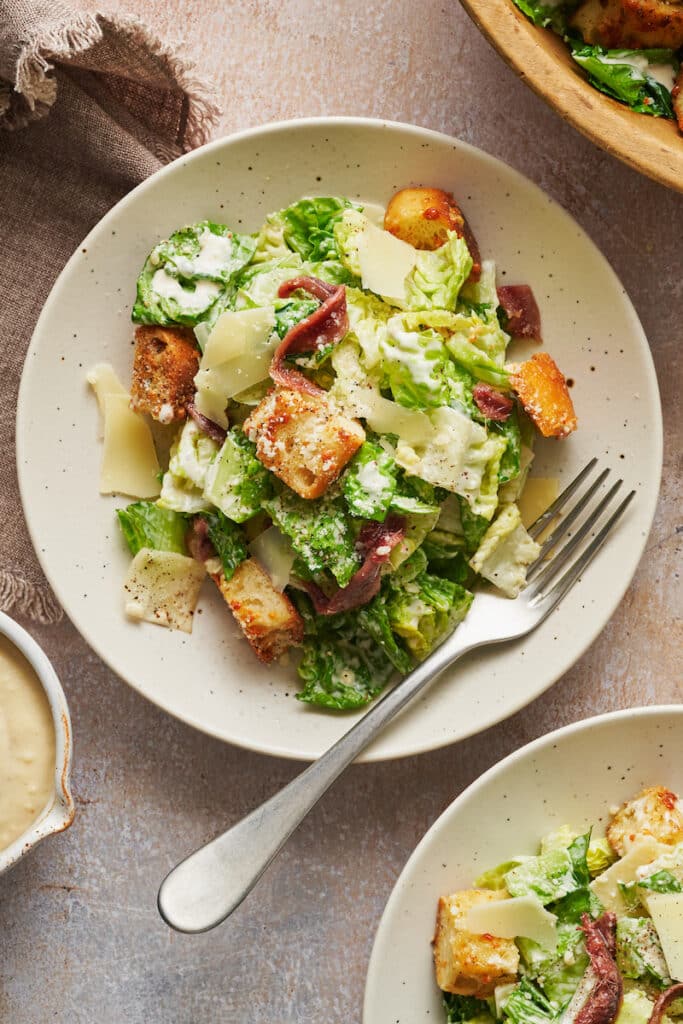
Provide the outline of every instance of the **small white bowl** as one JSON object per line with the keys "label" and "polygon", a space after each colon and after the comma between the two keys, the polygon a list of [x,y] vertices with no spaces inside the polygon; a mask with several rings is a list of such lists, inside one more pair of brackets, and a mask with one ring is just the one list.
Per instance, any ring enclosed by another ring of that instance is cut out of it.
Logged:
{"label": "small white bowl", "polygon": [[23,654],[38,676],[50,705],[55,734],[56,749],[53,792],[38,817],[27,830],[7,847],[0,851],[0,874],[7,870],[45,838],[65,830],[72,824],[75,814],[75,808],[70,789],[70,774],[72,755],[72,741],[70,716],[64,693],[56,673],[46,655],[30,634],[7,615],[0,611],[0,635],[4,636]]}
{"label": "small white bowl", "polygon": [[439,896],[471,886],[480,873],[518,854],[536,854],[540,838],[564,824],[579,832],[608,823],[609,808],[633,796],[645,787],[662,784],[683,793],[683,705],[630,708],[581,721],[547,734],[506,757],[469,786],[432,825],[407,862],[388,901],[377,932],[368,971],[363,1014],[363,1024],[441,1024],[445,1019],[434,975],[431,944]]}

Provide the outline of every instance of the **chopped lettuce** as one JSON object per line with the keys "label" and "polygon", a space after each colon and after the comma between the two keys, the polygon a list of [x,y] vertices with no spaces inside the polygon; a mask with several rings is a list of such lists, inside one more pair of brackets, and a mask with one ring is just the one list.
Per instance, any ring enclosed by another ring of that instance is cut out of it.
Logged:
{"label": "chopped lettuce", "polygon": [[526,582],[526,571],[539,555],[540,547],[529,535],[523,525],[518,507],[513,503],[505,506],[483,536],[479,547],[470,561],[470,565],[473,570],[491,582],[507,596],[513,598],[519,594]]}
{"label": "chopped lettuce", "polygon": [[205,318],[211,309],[242,268],[246,266],[254,253],[255,243],[251,237],[234,234],[227,226],[203,221],[175,231],[169,238],[157,244],[146,261],[137,282],[137,298],[133,308],[133,320],[138,323],[168,325],[177,324],[194,325]]}
{"label": "chopped lettuce", "polygon": [[397,639],[393,631],[386,605],[385,593],[380,593],[368,604],[357,610],[357,617],[358,625],[377,643],[391,663],[397,670],[404,674],[410,671],[414,664],[413,659],[406,649]]}
{"label": "chopped lettuce", "polygon": [[474,596],[463,587],[449,580],[434,576],[425,572],[393,591],[387,600],[387,611],[392,630],[404,639],[406,644],[416,657],[424,658],[444,635],[449,632],[466,616]]}
{"label": "chopped lettuce", "polygon": [[531,895],[537,898],[545,905],[551,903],[580,888],[574,873],[574,863],[568,849],[555,849],[535,857],[529,858],[506,874],[504,883],[512,896],[522,896]]}
{"label": "chopped lettuce", "polygon": [[256,457],[255,447],[237,427],[228,432],[225,442],[207,472],[204,493],[207,500],[235,522],[241,523],[251,518],[261,511],[264,502],[271,492],[270,475]]}
{"label": "chopped lettuce", "polygon": [[446,1024],[470,1024],[474,1022],[478,1024],[493,1024],[493,1018],[489,1004],[486,1000],[443,992],[443,1003],[446,1014]]}
{"label": "chopped lettuce", "polygon": [[615,861],[616,857],[607,839],[603,838],[592,839],[587,851],[587,865],[592,879],[601,873]]}
{"label": "chopped lettuce", "polygon": [[351,622],[346,622],[344,630],[337,633],[332,630],[304,641],[302,657],[297,670],[305,684],[296,699],[332,710],[354,710],[364,706],[382,690],[393,673],[394,667],[382,648],[378,646],[370,636],[360,631],[354,631]]}
{"label": "chopped lettuce", "polygon": [[219,449],[219,445],[200,430],[196,423],[189,418],[185,423],[170,450],[169,471],[176,479],[185,481],[201,490],[204,486],[207,472]]}
{"label": "chopped lettuce", "polygon": [[498,477],[500,485],[507,483],[519,476],[521,469],[522,439],[518,413],[516,406],[506,421],[489,423],[490,429],[499,434],[506,442],[506,446],[500,461]]}
{"label": "chopped lettuce", "polygon": [[542,2],[542,0],[513,0],[517,7],[537,25],[551,29],[562,36],[568,29],[568,16],[577,5],[580,0],[569,0],[569,2]]}
{"label": "chopped lettuce", "polygon": [[628,105],[632,110],[658,117],[673,118],[674,114],[672,104],[671,89],[647,72],[651,65],[669,65],[671,69],[671,87],[678,67],[678,62],[673,51],[664,49],[620,50],[608,50],[596,45],[572,43],[572,57],[586,72],[591,83],[599,90]]}
{"label": "chopped lettuce", "polygon": [[369,220],[362,212],[354,208],[347,208],[342,213],[341,217],[335,220],[333,227],[333,233],[337,251],[344,266],[357,277],[361,277],[361,271],[359,255],[359,246]]}
{"label": "chopped lettuce", "polygon": [[356,453],[342,479],[342,486],[345,499],[351,515],[383,522],[388,512],[396,491],[398,468],[393,458],[379,444],[366,440]]}
{"label": "chopped lettuce", "polygon": [[455,330],[446,338],[446,345],[454,359],[466,369],[475,378],[483,381],[503,390],[508,390],[510,386],[508,373],[486,350],[475,343],[477,325],[484,323],[475,317],[463,318],[459,329]]}
{"label": "chopped lettuce", "polygon": [[537,983],[547,997],[561,1011],[570,1001],[588,967],[589,959],[585,951],[583,936],[575,923],[565,922],[557,925],[557,949],[551,953],[532,940],[525,938],[516,939],[525,968],[525,974]]}
{"label": "chopped lettuce", "polygon": [[503,1007],[503,1020],[512,1024],[547,1024],[555,1018],[556,1014],[555,1008],[539,987],[527,978],[522,978],[509,995]]}
{"label": "chopped lettuce", "polygon": [[382,342],[386,338],[388,320],[395,315],[395,310],[373,294],[364,292],[357,288],[347,288],[346,297],[350,331],[358,341],[366,370],[371,370],[378,365],[382,356]]}
{"label": "chopped lettuce", "polygon": [[351,205],[348,200],[334,197],[318,197],[300,200],[280,212],[279,217],[283,225],[283,238],[288,247],[299,254],[303,259],[320,261],[340,258],[334,233],[335,225],[340,221],[345,210],[349,209]]}
{"label": "chopped lettuce", "polygon": [[446,404],[448,397],[448,389],[444,373],[448,358],[441,335],[431,328],[421,331],[405,330],[400,317],[394,317],[388,322],[387,331],[380,344],[383,369],[394,400],[407,408],[425,409]]}
{"label": "chopped lettuce", "polygon": [[528,858],[524,857],[504,862],[491,869],[489,869],[478,876],[475,882],[475,887],[500,891],[508,889],[505,880],[507,874]]}
{"label": "chopped lettuce", "polygon": [[143,548],[187,554],[185,540],[187,528],[187,520],[185,516],[148,501],[140,501],[128,505],[125,509],[118,509],[116,514],[120,528],[132,554],[135,555]]}
{"label": "chopped lettuce", "polygon": [[460,290],[470,273],[473,263],[466,242],[454,232],[448,232],[448,240],[436,250],[419,250],[414,269],[408,276],[406,282],[406,298],[405,307],[410,310],[423,310],[427,309],[454,310]]}
{"label": "chopped lettuce", "polygon": [[648,1024],[653,1010],[654,1003],[641,989],[633,988],[625,990],[622,1003],[615,1024]]}
{"label": "chopped lettuce", "polygon": [[209,539],[213,545],[220,560],[225,580],[231,580],[235,570],[248,556],[246,541],[239,526],[234,522],[226,517],[219,509],[203,512],[202,517],[207,523]]}
{"label": "chopped lettuce", "polygon": [[618,917],[616,928],[617,962],[621,974],[627,978],[646,981],[663,988],[671,984],[666,962],[655,926],[649,918],[639,917]]}
{"label": "chopped lettuce", "polygon": [[329,571],[340,586],[346,586],[362,562],[355,548],[355,540],[350,519],[347,515],[343,498],[335,493],[327,492],[322,498],[311,500],[302,499],[292,492],[283,490],[280,494],[264,503],[263,507],[278,528],[290,538],[294,550],[299,555],[309,572],[313,574]]}

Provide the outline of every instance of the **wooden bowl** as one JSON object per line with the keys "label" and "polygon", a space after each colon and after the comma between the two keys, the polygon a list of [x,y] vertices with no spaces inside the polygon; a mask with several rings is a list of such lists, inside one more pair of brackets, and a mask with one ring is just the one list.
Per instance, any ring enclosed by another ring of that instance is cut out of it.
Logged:
{"label": "wooden bowl", "polygon": [[683,192],[683,139],[674,122],[636,113],[592,87],[572,60],[569,50],[560,37],[531,23],[515,6],[511,0],[460,0],[472,19],[509,65],[566,120],[604,150],[660,183]]}

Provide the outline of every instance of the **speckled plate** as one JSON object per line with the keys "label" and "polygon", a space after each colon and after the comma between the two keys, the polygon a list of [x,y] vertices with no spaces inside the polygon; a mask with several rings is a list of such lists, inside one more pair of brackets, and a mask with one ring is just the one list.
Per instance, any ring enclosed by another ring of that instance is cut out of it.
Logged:
{"label": "speckled plate", "polygon": [[564,824],[579,832],[606,824],[609,807],[630,798],[646,786],[663,784],[680,793],[683,789],[683,763],[680,754],[683,737],[683,707],[676,705],[633,709],[595,717],[548,734],[508,756],[466,789],[435,822],[416,848],[397,881],[381,919],[370,960],[364,1002],[363,1024],[443,1024],[445,1018],[434,976],[431,945],[439,896],[470,887],[480,873],[519,854],[536,854],[540,838]]}
{"label": "speckled plate", "polygon": [[87,368],[106,359],[129,381],[132,358],[130,313],[138,270],[155,242],[183,223],[209,218],[245,230],[256,230],[268,212],[307,194],[339,193],[385,204],[397,187],[422,182],[452,189],[465,208],[484,255],[497,259],[501,282],[532,284],[541,308],[547,346],[575,386],[573,392],[581,428],[568,442],[539,444],[534,473],[566,482],[594,455],[614,467],[637,492],[637,500],[583,580],[541,628],[522,642],[469,656],[396,721],[365,755],[369,759],[387,759],[435,748],[484,729],[528,703],[564,673],[594,640],[622,598],[640,558],[654,513],[661,468],[661,416],[656,379],[646,339],[633,308],[609,265],[575,222],[533,184],[497,160],[455,139],[410,126],[357,119],[324,119],[272,125],[220,140],[179,160],[138,187],[100,222],[69,261],[42,312],[27,356],[19,398],[17,440],[19,481],[29,530],[43,568],[73,622],[96,651],[122,678],[164,709],[212,735],[249,748],[291,758],[314,759],[352,724],[353,716],[324,714],[294,700],[298,680],[293,666],[262,666],[255,660],[217,594],[207,585],[191,637],[125,619],[121,586],[130,560],[114,520],[115,501],[97,494],[101,446],[97,439],[98,408],[84,380]]}

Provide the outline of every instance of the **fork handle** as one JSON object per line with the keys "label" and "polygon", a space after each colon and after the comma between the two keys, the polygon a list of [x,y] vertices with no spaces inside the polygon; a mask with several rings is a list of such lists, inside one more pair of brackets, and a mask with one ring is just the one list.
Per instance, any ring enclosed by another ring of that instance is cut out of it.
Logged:
{"label": "fork handle", "polygon": [[248,894],[291,835],[340,774],[371,742],[389,721],[423,689],[432,679],[476,644],[457,642],[457,630],[423,662],[392,689],[325,753],[277,793],[224,833],[197,850],[175,867],[164,880],[158,893],[158,909],[165,921],[178,931],[193,933],[209,930],[229,916]]}

